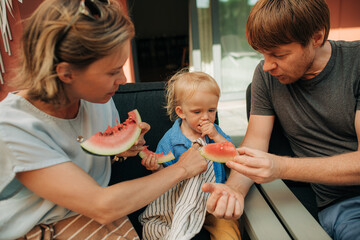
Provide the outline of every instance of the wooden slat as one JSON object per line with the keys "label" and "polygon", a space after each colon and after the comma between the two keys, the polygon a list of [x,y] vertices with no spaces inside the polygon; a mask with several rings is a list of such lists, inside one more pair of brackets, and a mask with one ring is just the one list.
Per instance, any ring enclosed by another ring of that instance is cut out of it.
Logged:
{"label": "wooden slat", "polygon": [[291,239],[291,238],[286,231],[278,219],[257,188],[253,185],[245,199],[245,206],[244,213],[242,219],[246,231],[251,239],[268,240],[276,240],[283,239],[281,240]]}
{"label": "wooden slat", "polygon": [[276,181],[259,185],[262,192],[272,206],[275,211],[282,222],[286,227],[288,231],[294,239],[305,240],[313,240],[331,239],[321,226],[306,209],[286,185],[282,180],[274,180]]}

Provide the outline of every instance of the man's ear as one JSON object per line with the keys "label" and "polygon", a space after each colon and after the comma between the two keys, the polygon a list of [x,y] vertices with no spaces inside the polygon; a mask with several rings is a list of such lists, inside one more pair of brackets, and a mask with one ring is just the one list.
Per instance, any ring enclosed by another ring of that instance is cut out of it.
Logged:
{"label": "man's ear", "polygon": [[176,114],[182,119],[185,119],[185,114],[184,114],[182,109],[181,106],[176,106],[175,109]]}
{"label": "man's ear", "polygon": [[65,83],[71,83],[73,80],[73,76],[70,64],[65,62],[60,62],[56,67],[56,72],[59,79]]}
{"label": "man's ear", "polygon": [[314,34],[312,38],[314,47],[319,47],[323,44],[325,36],[325,29],[323,29],[319,31]]}

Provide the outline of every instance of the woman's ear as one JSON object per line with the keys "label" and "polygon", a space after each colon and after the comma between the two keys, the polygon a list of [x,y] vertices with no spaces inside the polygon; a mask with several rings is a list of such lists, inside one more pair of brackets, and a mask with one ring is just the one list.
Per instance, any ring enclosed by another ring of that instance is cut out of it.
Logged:
{"label": "woman's ear", "polygon": [[65,83],[71,83],[73,81],[73,77],[71,69],[70,64],[65,62],[60,62],[56,67],[56,72],[59,79]]}
{"label": "woman's ear", "polygon": [[185,114],[184,114],[182,109],[181,106],[176,106],[175,109],[176,114],[182,119],[185,119]]}

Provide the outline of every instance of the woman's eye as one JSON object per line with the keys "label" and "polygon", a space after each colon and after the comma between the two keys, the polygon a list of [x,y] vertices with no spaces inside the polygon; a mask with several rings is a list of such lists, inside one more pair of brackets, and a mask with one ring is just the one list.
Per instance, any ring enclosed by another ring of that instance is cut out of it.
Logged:
{"label": "woman's eye", "polygon": [[109,75],[113,76],[119,74],[120,72],[121,71],[117,71],[115,72],[110,72]]}

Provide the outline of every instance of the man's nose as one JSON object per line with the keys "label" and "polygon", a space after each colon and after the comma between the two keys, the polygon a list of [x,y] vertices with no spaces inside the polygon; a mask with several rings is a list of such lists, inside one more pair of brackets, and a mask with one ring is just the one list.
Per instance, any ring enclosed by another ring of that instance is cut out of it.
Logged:
{"label": "man's nose", "polygon": [[264,55],[264,61],[263,70],[266,72],[268,72],[276,68],[277,66],[276,62],[270,57],[265,57]]}

